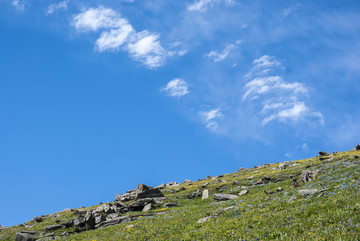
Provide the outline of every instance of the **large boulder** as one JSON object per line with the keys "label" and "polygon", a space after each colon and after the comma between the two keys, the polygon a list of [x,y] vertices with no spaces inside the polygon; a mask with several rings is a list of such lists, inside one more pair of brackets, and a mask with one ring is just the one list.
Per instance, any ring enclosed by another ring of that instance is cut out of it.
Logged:
{"label": "large boulder", "polygon": [[164,197],[163,193],[158,189],[156,188],[151,188],[147,186],[144,184],[139,184],[136,190],[136,198],[138,199],[147,198],[160,197]]}
{"label": "large boulder", "polygon": [[61,228],[64,226],[62,225],[49,225],[51,226],[47,226],[44,228],[48,231],[56,230]]}
{"label": "large boulder", "polygon": [[150,198],[142,198],[144,199],[139,199],[135,201],[128,205],[128,208],[133,211],[138,211],[143,210],[143,209],[146,205],[150,203],[154,203],[155,202],[154,199]]}
{"label": "large boulder", "polygon": [[37,235],[41,235],[41,233],[37,231],[21,231],[18,233],[17,234],[15,238],[15,241],[33,241],[40,237]]}
{"label": "large boulder", "polygon": [[79,227],[85,226],[85,221],[84,217],[80,217],[82,216],[78,217],[77,217],[73,219],[73,225],[76,226],[81,226]]}
{"label": "large boulder", "polygon": [[355,147],[355,150],[360,150],[360,145],[358,143]]}
{"label": "large boulder", "polygon": [[238,198],[238,196],[237,195],[227,194],[217,193],[213,195],[213,196],[215,200],[223,201],[228,200],[232,200]]}
{"label": "large boulder", "polygon": [[203,190],[202,197],[203,201],[205,199],[208,199],[210,195],[210,193],[209,189],[205,189],[206,190]]}
{"label": "large boulder", "polygon": [[95,225],[95,219],[94,215],[90,212],[89,212],[85,215],[84,219],[85,223],[85,229],[87,230],[94,229]]}

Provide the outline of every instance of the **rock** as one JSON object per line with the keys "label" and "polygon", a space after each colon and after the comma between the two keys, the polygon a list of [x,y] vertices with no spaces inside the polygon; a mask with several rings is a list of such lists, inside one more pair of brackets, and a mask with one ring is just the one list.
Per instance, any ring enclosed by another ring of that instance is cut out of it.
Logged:
{"label": "rock", "polygon": [[152,203],[148,203],[147,206],[146,204],[142,210],[142,212],[146,212],[151,210],[153,207]]}
{"label": "rock", "polygon": [[304,183],[309,182],[307,181],[312,181],[320,172],[320,170],[315,170],[317,171],[303,171],[303,172],[300,177],[300,181]]}
{"label": "rock", "polygon": [[232,185],[240,185],[240,182],[235,180],[235,181],[232,182]]}
{"label": "rock", "polygon": [[143,199],[139,199],[128,205],[129,209],[133,211],[138,211],[143,210],[143,209],[147,204],[155,202],[154,201],[154,199],[150,198],[145,198]]}
{"label": "rock", "polygon": [[35,231],[21,231],[18,233],[17,234],[15,238],[15,241],[33,241],[37,239],[41,234],[41,232]]}
{"label": "rock", "polygon": [[321,156],[323,156],[330,155],[326,152],[320,151],[319,154]]}
{"label": "rock", "polygon": [[264,180],[263,179],[259,179],[258,181],[253,184],[256,185],[264,184]]}
{"label": "rock", "polygon": [[77,215],[85,215],[88,211],[89,213],[89,210],[83,209],[71,209],[71,211],[72,211]]}
{"label": "rock", "polygon": [[44,221],[43,217],[34,217],[34,220],[39,223]]}
{"label": "rock", "polygon": [[250,192],[247,190],[242,190],[238,195],[240,196],[248,194]]}
{"label": "rock", "polygon": [[48,231],[56,230],[61,228],[64,226],[62,225],[58,225],[60,224],[56,225],[47,226],[44,228]]}
{"label": "rock", "polygon": [[163,184],[159,184],[161,185],[155,187],[155,188],[160,189],[162,189],[166,187],[166,185],[164,182]]}
{"label": "rock", "polygon": [[0,224],[0,231],[5,229],[9,227],[1,226]]}
{"label": "rock", "polygon": [[165,209],[166,208],[173,207],[177,206],[177,203],[172,202],[168,202],[164,204]]}
{"label": "rock", "polygon": [[285,161],[287,162],[283,162],[279,164],[279,170],[283,170],[290,166],[290,163],[292,162]]}
{"label": "rock", "polygon": [[224,208],[223,211],[225,211],[225,212],[234,210],[239,209],[235,206],[229,206],[231,207]]}
{"label": "rock", "polygon": [[106,221],[106,217],[103,215],[97,215],[99,216],[95,216],[95,225],[96,225],[104,221]]}
{"label": "rock", "polygon": [[115,197],[115,201],[121,201],[121,196],[118,192]]}
{"label": "rock", "polygon": [[113,213],[106,216],[106,221],[118,218],[119,216],[119,214],[117,213]]}
{"label": "rock", "polygon": [[181,187],[180,186],[179,191],[183,191],[187,189],[183,187]]}
{"label": "rock", "polygon": [[80,226],[80,227],[85,225],[85,221],[84,217],[80,217],[82,216],[78,217],[77,217],[73,219],[73,225],[76,226]]}
{"label": "rock", "polygon": [[192,181],[188,179],[187,179],[183,182],[186,183],[191,183]]}
{"label": "rock", "polygon": [[360,156],[358,155],[353,155],[354,160],[355,159],[360,158]]}
{"label": "rock", "polygon": [[202,200],[208,199],[210,195],[210,193],[209,189],[205,189],[202,194]]}
{"label": "rock", "polygon": [[238,196],[236,195],[229,194],[215,193],[217,194],[213,194],[215,195],[213,196],[215,200],[219,200],[221,201],[228,200],[232,200],[238,198]]}
{"label": "rock", "polygon": [[204,188],[208,186],[210,184],[207,182],[201,186],[203,187],[201,188]]}
{"label": "rock", "polygon": [[130,229],[134,227],[134,225],[129,225],[124,228],[125,229]]}
{"label": "rock", "polygon": [[213,218],[216,218],[216,216],[207,216],[209,217],[204,217],[198,220],[198,221],[196,222],[200,224],[205,222]]}
{"label": "rock", "polygon": [[143,184],[139,184],[136,190],[136,198],[139,199],[143,198],[160,197],[164,197],[164,196],[160,190],[155,188],[150,188]]}
{"label": "rock", "polygon": [[281,187],[279,187],[275,190],[278,192],[282,191],[284,189]]}
{"label": "rock", "polygon": [[271,165],[272,164],[266,163],[258,166],[255,166],[256,169],[265,168]]}
{"label": "rock", "polygon": [[318,189],[301,189],[303,190],[298,190],[298,191],[301,195],[306,196],[312,195],[318,192]]}
{"label": "rock", "polygon": [[105,227],[118,224],[118,223],[130,221],[132,219],[128,216],[120,216],[122,217],[114,218],[114,219],[102,222],[96,225],[95,224],[95,228]]}
{"label": "rock", "polygon": [[63,232],[61,235],[64,237],[66,237],[70,235],[71,233],[67,231]]}
{"label": "rock", "polygon": [[95,218],[91,212],[89,212],[85,215],[84,219],[85,223],[85,229],[87,230],[94,229],[95,225]]}
{"label": "rock", "polygon": [[171,182],[170,182],[165,186],[169,188],[170,187],[176,187],[180,185],[176,182],[175,181]]}
{"label": "rock", "polygon": [[360,147],[358,143],[355,147],[355,150],[360,150]]}
{"label": "rock", "polygon": [[71,220],[69,221],[67,221],[62,224],[64,226],[67,228],[74,226],[73,225],[73,221]]}
{"label": "rock", "polygon": [[245,168],[239,168],[238,171],[239,172],[246,170]]}
{"label": "rock", "polygon": [[251,176],[247,178],[247,180],[251,180],[255,177],[253,176]]}

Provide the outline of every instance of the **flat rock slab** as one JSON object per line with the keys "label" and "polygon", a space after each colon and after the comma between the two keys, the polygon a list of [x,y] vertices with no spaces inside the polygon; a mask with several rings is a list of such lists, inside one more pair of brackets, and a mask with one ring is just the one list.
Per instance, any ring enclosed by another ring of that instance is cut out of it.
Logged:
{"label": "flat rock slab", "polygon": [[226,200],[232,200],[238,198],[238,196],[237,195],[227,194],[217,193],[215,194],[214,195],[214,199],[217,200],[223,201]]}
{"label": "flat rock slab", "polygon": [[312,195],[318,192],[318,189],[301,189],[303,190],[298,190],[298,191],[301,195],[306,196]]}
{"label": "flat rock slab", "polygon": [[45,227],[46,230],[49,231],[55,230],[59,229],[63,227],[63,225],[53,225]]}
{"label": "flat rock slab", "polygon": [[247,190],[242,190],[238,195],[240,196],[248,194],[249,191]]}
{"label": "flat rock slab", "polygon": [[204,217],[198,220],[197,223],[200,223],[198,224],[203,223],[213,218],[216,218],[216,216],[207,216],[209,217]]}

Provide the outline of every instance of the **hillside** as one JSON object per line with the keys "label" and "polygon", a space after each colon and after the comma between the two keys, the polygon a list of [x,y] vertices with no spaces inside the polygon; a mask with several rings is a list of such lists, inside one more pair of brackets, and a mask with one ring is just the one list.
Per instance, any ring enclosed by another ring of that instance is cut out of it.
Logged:
{"label": "hillside", "polygon": [[272,164],[265,164],[249,169],[240,168],[237,172],[193,181],[187,180],[179,184],[175,182],[153,188],[139,184],[136,190],[131,190],[124,194],[117,194],[114,202],[83,208],[67,210],[48,215],[37,217],[23,224],[11,227],[0,227],[0,240],[50,240],[54,239],[65,240],[360,240],[360,150],[355,150],[331,154],[320,152],[319,156],[302,160]]}

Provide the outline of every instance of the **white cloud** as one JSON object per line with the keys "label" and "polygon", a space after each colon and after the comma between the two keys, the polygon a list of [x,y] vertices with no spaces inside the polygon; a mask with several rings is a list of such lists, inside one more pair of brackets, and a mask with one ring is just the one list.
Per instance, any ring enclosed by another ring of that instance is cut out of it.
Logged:
{"label": "white cloud", "polygon": [[160,35],[150,33],[145,30],[145,31],[138,33],[136,37],[137,41],[133,41],[128,44],[128,49],[130,53],[133,57],[146,65],[151,68],[155,68],[160,66],[164,64],[167,54],[161,45],[158,39]]}
{"label": "white cloud", "polygon": [[228,44],[222,52],[218,53],[214,51],[211,51],[207,56],[215,62],[219,62],[223,60],[228,56],[230,52],[230,51],[236,46],[232,44]]}
{"label": "white cloud", "polygon": [[48,9],[46,15],[53,14],[55,11],[60,10],[67,10],[68,7],[67,2],[68,4],[68,0],[66,0],[61,2],[60,2],[56,4],[52,4],[48,6]]}
{"label": "white cloud", "polygon": [[202,12],[207,10],[208,8],[216,3],[220,2],[224,2],[228,5],[233,4],[233,0],[198,0],[189,6],[188,9],[190,11],[202,11]]}
{"label": "white cloud", "polygon": [[219,108],[216,109],[214,109],[207,111],[201,111],[200,114],[206,126],[209,130],[213,132],[218,128],[218,124],[217,120],[225,116],[221,113],[221,109]]}
{"label": "white cloud", "polygon": [[122,26],[126,20],[120,17],[120,14],[113,10],[108,8],[104,8],[103,6],[100,6],[96,8],[91,8],[77,15],[73,19],[72,24],[77,30],[82,31],[96,31],[102,28],[118,28]]}
{"label": "white cloud", "polygon": [[167,52],[162,46],[159,40],[159,34],[153,33],[146,30],[138,33],[134,30],[131,24],[125,19],[121,17],[119,13],[111,9],[101,6],[85,10],[73,18],[72,23],[76,30],[81,32],[92,31],[96,31],[100,29],[109,29],[102,32],[99,38],[96,40],[95,49],[100,52],[109,50],[112,51],[118,51],[122,45],[125,45],[124,50],[128,51],[133,58],[151,68],[156,68],[161,66],[166,62],[166,58],[175,54],[181,55],[186,53],[184,51],[178,52]]}
{"label": "white cloud", "polygon": [[20,11],[24,11],[25,9],[25,4],[23,0],[14,0],[12,1],[12,5],[16,10]]}
{"label": "white cloud", "polygon": [[189,93],[188,86],[188,84],[184,80],[177,78],[176,78],[167,83],[167,85],[163,88],[160,90],[166,92],[167,95],[180,98],[181,97]]}
{"label": "white cloud", "polygon": [[259,76],[263,76],[268,74],[274,70],[274,68],[281,67],[281,63],[274,57],[266,55],[263,55],[263,56],[253,61],[253,68],[244,76],[247,78],[249,78],[255,75]]}
{"label": "white cloud", "polygon": [[96,49],[101,52],[103,51],[110,50],[118,50],[120,46],[124,44],[128,39],[130,35],[134,33],[134,30],[130,24],[125,20],[122,21],[122,26],[118,28],[107,31],[102,32],[101,36],[96,40]]}

